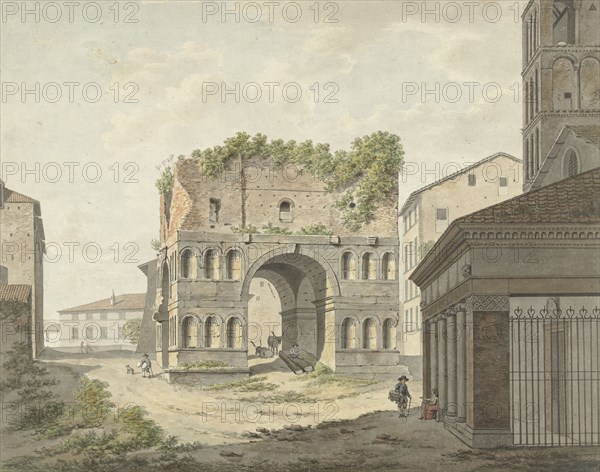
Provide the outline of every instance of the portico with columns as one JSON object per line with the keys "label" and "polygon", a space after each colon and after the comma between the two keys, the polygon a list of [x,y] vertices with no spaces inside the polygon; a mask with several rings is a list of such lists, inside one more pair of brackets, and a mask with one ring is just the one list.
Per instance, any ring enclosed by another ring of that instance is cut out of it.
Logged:
{"label": "portico with columns", "polygon": [[[600,263],[600,212],[589,208],[589,200],[599,193],[600,170],[596,169],[514,198],[454,221],[412,274],[411,278],[421,291],[423,346],[423,391],[428,395],[437,386],[439,393],[438,421],[468,445],[477,448],[492,448],[516,444],[551,445],[567,440],[584,444],[595,443],[600,436],[597,423],[585,425],[585,419],[570,407],[564,393],[573,386],[575,392],[584,392],[573,402],[591,405],[589,397],[600,388],[599,380],[583,380],[583,374],[575,369],[598,372],[597,362],[571,367],[574,372],[556,377],[558,362],[574,363],[578,353],[576,345],[586,341],[586,358],[597,359],[597,342],[594,337],[591,342],[578,333],[576,323],[591,323],[600,301],[600,278],[596,269]],[[586,430],[578,436],[564,423],[556,423],[557,412]],[[525,324],[521,319],[523,310],[533,313]],[[581,312],[579,320],[573,315],[560,314],[564,312]],[[536,208],[523,217],[523,208]],[[539,320],[534,332],[531,319]],[[527,410],[533,399],[535,411]],[[547,314],[550,307],[554,307],[555,315]]]}

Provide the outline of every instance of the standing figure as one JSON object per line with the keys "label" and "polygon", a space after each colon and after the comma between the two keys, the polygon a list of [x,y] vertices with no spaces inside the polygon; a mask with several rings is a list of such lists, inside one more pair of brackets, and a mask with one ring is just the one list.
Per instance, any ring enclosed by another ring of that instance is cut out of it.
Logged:
{"label": "standing figure", "polygon": [[81,341],[80,348],[80,353],[85,353],[85,346],[83,341]]}
{"label": "standing figure", "polygon": [[151,362],[149,358],[148,354],[144,354],[142,358],[142,359],[138,365],[141,367],[142,371],[142,377],[145,378],[146,376],[150,379],[152,371],[151,368]]}
{"label": "standing figure", "polygon": [[409,379],[404,375],[398,378],[398,382],[395,387],[394,391],[399,395],[397,402],[398,405],[399,417],[407,417],[407,407],[410,399],[412,399],[407,386],[406,383]]}

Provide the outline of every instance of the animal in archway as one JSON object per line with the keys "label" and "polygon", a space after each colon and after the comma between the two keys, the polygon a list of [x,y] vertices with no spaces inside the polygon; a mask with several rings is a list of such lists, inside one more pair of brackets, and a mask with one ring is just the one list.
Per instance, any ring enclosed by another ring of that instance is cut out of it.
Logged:
{"label": "animal in archway", "polygon": [[251,341],[251,343],[255,348],[255,353],[258,357],[263,358],[268,358],[273,357],[273,353],[270,349],[266,347],[262,347],[261,342],[258,347],[253,341]]}
{"label": "animal in archway", "polygon": [[272,331],[271,330],[271,334],[268,338],[267,343],[269,347],[274,355],[278,353],[279,351],[279,346],[282,342],[282,336],[276,336],[274,332]]}

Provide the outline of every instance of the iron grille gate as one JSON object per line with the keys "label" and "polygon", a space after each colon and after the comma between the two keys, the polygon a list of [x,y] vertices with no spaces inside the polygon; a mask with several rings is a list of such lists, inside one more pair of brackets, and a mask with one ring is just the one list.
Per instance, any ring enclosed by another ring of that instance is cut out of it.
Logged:
{"label": "iron grille gate", "polygon": [[582,306],[579,310],[571,308],[564,310],[553,310],[515,309],[510,316],[510,379],[513,444],[547,446],[600,445],[600,308],[589,310]]}

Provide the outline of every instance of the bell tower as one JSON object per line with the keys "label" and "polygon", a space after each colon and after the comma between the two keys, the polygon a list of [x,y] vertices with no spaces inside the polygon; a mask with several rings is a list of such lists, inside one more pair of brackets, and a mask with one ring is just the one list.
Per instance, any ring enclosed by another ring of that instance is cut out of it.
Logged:
{"label": "bell tower", "polygon": [[523,89],[523,165],[524,191],[528,189],[564,125],[582,126],[599,124],[600,114],[600,0],[531,0],[526,6],[522,16],[523,50],[523,69],[522,73]]}

